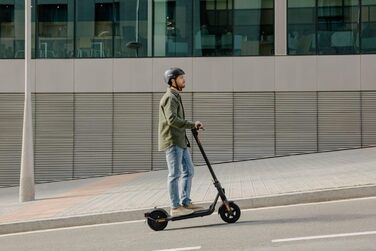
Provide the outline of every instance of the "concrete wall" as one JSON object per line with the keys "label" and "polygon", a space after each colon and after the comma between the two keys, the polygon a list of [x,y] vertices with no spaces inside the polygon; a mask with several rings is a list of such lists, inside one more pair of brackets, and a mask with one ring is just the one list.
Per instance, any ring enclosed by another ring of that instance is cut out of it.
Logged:
{"label": "concrete wall", "polygon": [[[164,91],[166,86],[163,82],[163,71],[172,65],[183,68],[187,75],[187,92],[202,92],[277,91],[319,91],[376,90],[376,55],[343,55],[339,56],[286,56],[264,57],[227,57],[201,58],[152,58],[130,59],[101,59],[33,60],[33,66],[34,70],[32,80],[33,92],[41,93],[46,92],[157,92]],[[24,92],[24,69],[23,60],[0,60],[0,92]]]}
{"label": "concrete wall", "polygon": [[[202,137],[205,142],[205,148],[213,163],[248,159],[373,146],[376,142],[376,55],[350,55],[346,56],[298,56],[191,58],[99,59],[34,60],[32,77],[34,138],[36,181],[41,182],[134,172],[166,169],[164,154],[158,151],[158,103],[167,86],[163,82],[163,73],[166,68],[177,65],[187,72],[187,88],[183,95],[187,119],[201,119],[208,129]],[[13,186],[19,184],[19,172],[21,148],[24,81],[24,66],[22,60],[0,60],[0,186]],[[193,147],[192,154],[195,164],[202,164],[202,158],[197,148]]]}

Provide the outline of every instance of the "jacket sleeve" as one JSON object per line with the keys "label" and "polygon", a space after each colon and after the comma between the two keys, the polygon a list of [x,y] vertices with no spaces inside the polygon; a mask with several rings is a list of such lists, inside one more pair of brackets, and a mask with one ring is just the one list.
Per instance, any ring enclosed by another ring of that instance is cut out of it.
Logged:
{"label": "jacket sleeve", "polygon": [[178,117],[177,112],[179,105],[179,101],[173,98],[169,97],[170,98],[167,98],[165,103],[162,108],[163,108],[164,114],[166,118],[168,125],[173,127],[180,128],[184,128],[189,129],[194,128],[195,124],[194,122],[183,119]]}

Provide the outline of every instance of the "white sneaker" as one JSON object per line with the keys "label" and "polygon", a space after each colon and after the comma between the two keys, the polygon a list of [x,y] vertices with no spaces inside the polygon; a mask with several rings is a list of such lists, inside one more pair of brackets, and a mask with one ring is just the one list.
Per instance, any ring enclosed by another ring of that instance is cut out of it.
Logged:
{"label": "white sneaker", "polygon": [[186,215],[192,214],[194,211],[195,210],[184,208],[186,207],[180,206],[177,208],[171,208],[170,213],[171,216],[174,217]]}

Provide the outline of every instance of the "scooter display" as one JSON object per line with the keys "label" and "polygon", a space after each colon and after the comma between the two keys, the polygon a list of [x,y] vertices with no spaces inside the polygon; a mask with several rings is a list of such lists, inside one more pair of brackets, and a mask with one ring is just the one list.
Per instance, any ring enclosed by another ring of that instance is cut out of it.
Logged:
{"label": "scooter display", "polygon": [[213,183],[218,192],[215,198],[213,203],[206,209],[195,211],[191,214],[180,216],[173,217],[168,214],[164,209],[160,208],[156,208],[149,212],[145,213],[146,220],[150,228],[156,231],[160,231],[166,228],[169,221],[174,221],[207,216],[212,214],[215,210],[216,205],[219,198],[220,197],[222,201],[222,204],[219,208],[218,212],[223,221],[230,223],[234,223],[240,218],[241,212],[240,208],[232,201],[228,201],[225,192],[217,178],[198,137],[198,129],[192,129],[192,133],[203,157],[211,174],[213,179]]}

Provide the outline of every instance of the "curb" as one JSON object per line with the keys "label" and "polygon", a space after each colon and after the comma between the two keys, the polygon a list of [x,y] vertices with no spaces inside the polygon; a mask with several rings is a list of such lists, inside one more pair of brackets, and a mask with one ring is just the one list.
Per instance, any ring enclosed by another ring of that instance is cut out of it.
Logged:
{"label": "curb", "polygon": [[70,217],[59,218],[49,219],[43,219],[23,222],[19,222],[0,224],[0,235],[13,233],[26,232],[59,228],[74,227],[79,226],[100,224],[118,222],[134,220],[139,220],[143,219],[145,213],[151,209],[144,209],[142,210],[128,211],[105,213],[100,213],[89,215],[81,215]]}
{"label": "curb", "polygon": [[365,185],[367,186],[346,187],[342,188],[317,190],[316,191],[302,192],[292,193],[277,195],[262,197],[257,197],[245,199],[236,200],[236,202],[240,207],[245,209],[250,208],[258,208],[279,206],[312,203],[331,201],[349,199],[372,197],[376,196],[376,185]]}
{"label": "curb", "polygon": [[[346,188],[330,189],[315,191],[297,193],[293,193],[261,197],[257,197],[235,200],[241,209],[257,208],[279,206],[308,203],[323,202],[328,201],[376,196],[376,185],[371,185],[367,186],[362,186]],[[125,211],[119,212],[103,213],[70,217],[50,219],[46,219],[31,221],[0,224],[0,235],[41,230],[89,225],[109,223],[126,221],[143,220],[144,218],[144,213],[152,209],[140,209],[142,210]],[[208,207],[210,203],[199,204],[203,206]]]}

